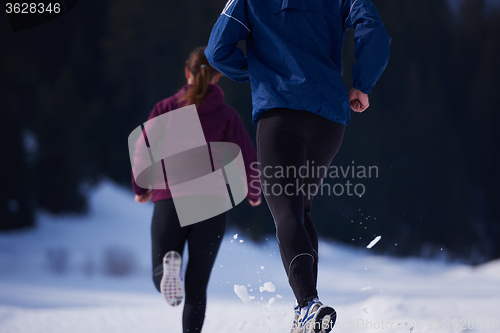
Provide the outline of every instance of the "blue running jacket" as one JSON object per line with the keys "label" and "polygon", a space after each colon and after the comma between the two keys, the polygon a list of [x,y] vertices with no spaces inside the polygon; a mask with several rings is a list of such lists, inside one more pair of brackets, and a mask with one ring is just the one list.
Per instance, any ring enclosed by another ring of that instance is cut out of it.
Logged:
{"label": "blue running jacket", "polygon": [[[223,10],[213,28],[205,53],[210,64],[219,71],[234,81],[251,83],[253,109],[252,121],[255,126],[260,115],[267,110],[278,107],[310,111],[330,120],[346,125],[350,122],[350,108],[347,91],[342,78],[342,50],[345,34],[348,29],[354,29],[355,51],[356,62],[353,68],[353,86],[368,95],[387,65],[389,57],[389,49],[391,41],[383,25],[376,9],[370,0],[229,0]],[[246,40],[247,56],[237,46],[237,42]]]}

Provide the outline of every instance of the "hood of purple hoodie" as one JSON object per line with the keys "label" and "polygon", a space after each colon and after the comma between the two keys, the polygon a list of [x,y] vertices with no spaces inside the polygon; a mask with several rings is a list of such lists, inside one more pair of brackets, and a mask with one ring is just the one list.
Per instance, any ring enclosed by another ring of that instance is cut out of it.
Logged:
{"label": "hood of purple hoodie", "polygon": [[[210,83],[204,100],[197,108],[198,113],[206,113],[211,111],[217,108],[223,104],[225,96],[222,89],[216,84]],[[186,84],[176,95],[177,99],[184,95],[187,89],[193,85],[191,84]]]}

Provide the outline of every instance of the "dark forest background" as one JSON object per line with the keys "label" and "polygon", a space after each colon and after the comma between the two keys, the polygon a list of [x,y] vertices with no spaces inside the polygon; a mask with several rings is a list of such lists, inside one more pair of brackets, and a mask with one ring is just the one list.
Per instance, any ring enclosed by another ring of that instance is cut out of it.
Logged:
{"label": "dark forest background", "polygon": [[[373,250],[396,255],[445,256],[477,264],[500,256],[499,162],[500,116],[497,98],[500,91],[500,11],[481,0],[463,0],[453,8],[444,0],[373,0],[392,39],[391,58],[386,71],[370,96],[371,106],[364,114],[355,114],[347,130],[343,145],[333,164],[346,167],[350,165],[378,166],[379,177],[361,181],[367,188],[364,196],[320,196],[315,199],[312,213],[321,237],[363,247],[378,234],[383,238]],[[40,209],[54,213],[84,214],[87,209],[86,193],[105,176],[130,188],[130,166],[127,143],[128,134],[145,119],[156,102],[175,93],[185,82],[183,74],[184,61],[193,47],[206,44],[212,27],[225,4],[225,0],[157,1],[82,0],[74,9],[52,22],[13,34],[6,16],[0,14],[0,148],[0,230],[36,227],[36,212]],[[274,232],[274,225],[266,204],[253,209],[245,202],[230,211],[230,223],[258,241]],[[250,123],[251,109],[250,86],[223,78],[220,83],[226,94],[226,101],[238,110],[251,136],[255,138],[255,127]],[[351,31],[344,46],[344,75],[346,86],[350,88],[354,48]]]}

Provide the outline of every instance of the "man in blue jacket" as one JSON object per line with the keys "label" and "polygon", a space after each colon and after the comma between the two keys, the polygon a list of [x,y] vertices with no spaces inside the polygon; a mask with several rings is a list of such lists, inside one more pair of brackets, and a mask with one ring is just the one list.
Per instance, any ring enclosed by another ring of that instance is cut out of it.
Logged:
{"label": "man in blue jacket", "polygon": [[[386,67],[389,57],[390,39],[371,0],[229,0],[214,26],[205,53],[210,64],[229,78],[238,82],[251,82],[253,108],[252,121],[257,127],[257,151],[262,189],[276,225],[276,233],[285,270],[297,301],[292,332],[308,333],[329,332],[333,327],[336,316],[334,309],[321,303],[316,289],[318,253],[318,237],[310,216],[312,200],[326,174],[326,170],[340,147],[346,126],[350,120],[350,109],[361,113],[369,107],[368,95]],[[342,79],[342,46],[347,29],[354,29],[356,63],[353,68],[353,87],[348,93]],[[299,172],[280,174],[270,171],[277,170],[297,171],[303,166],[311,170],[312,165],[325,173],[307,172],[305,176]],[[237,42],[246,40],[247,56],[237,46]],[[304,193],[304,189],[315,189],[315,193]]]}

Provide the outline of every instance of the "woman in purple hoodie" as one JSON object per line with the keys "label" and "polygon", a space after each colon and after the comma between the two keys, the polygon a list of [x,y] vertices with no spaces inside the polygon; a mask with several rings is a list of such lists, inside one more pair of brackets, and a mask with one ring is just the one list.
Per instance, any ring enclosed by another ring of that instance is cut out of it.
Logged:
{"label": "woman in purple hoodie", "polygon": [[[153,280],[155,285],[170,305],[175,306],[180,305],[185,293],[185,301],[182,320],[184,333],[196,333],[201,331],[205,316],[207,285],[226,228],[227,220],[226,212],[201,222],[181,227],[169,189],[147,190],[139,187],[132,178],[132,183],[136,201],[142,203],[148,202],[152,198],[154,209],[151,228]],[[256,206],[261,203],[258,171],[249,165],[257,160],[255,148],[237,112],[230,106],[224,102],[224,94],[221,88],[217,85],[220,75],[208,62],[204,53],[205,47],[198,47],[190,55],[186,62],[185,73],[187,84],[176,94],[157,103],[150,114],[148,120],[170,111],[192,104],[196,105],[202,128],[207,142],[231,142],[240,146],[244,160],[249,191],[247,197],[251,206]],[[181,274],[181,266],[183,251],[186,240],[188,244],[189,257],[183,285]]]}

